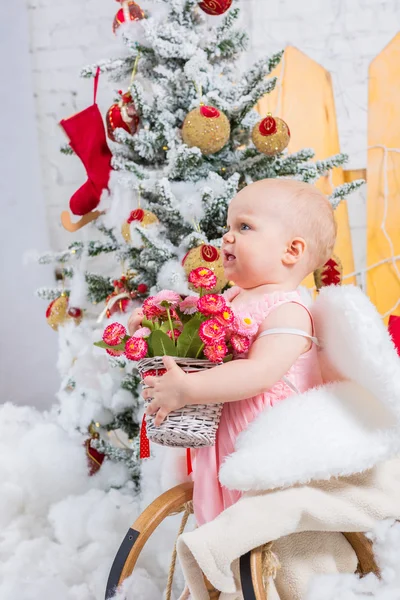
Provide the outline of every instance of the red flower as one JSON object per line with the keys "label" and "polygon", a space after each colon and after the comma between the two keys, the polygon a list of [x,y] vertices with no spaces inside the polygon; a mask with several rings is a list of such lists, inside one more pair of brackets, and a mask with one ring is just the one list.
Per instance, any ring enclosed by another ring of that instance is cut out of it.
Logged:
{"label": "red flower", "polygon": [[116,346],[120,344],[123,340],[123,339],[126,334],[126,330],[124,326],[120,323],[114,322],[106,327],[103,333],[103,340],[107,345],[112,346]]}
{"label": "red flower", "polygon": [[165,313],[165,309],[161,309],[154,304],[154,297],[149,297],[143,302],[142,309],[146,319],[151,320],[155,318],[159,318],[161,316]]}
{"label": "red flower", "polygon": [[120,356],[124,354],[124,352],[122,351],[115,351],[110,349],[106,349],[106,352],[110,355],[114,357]]}
{"label": "red flower", "polygon": [[230,339],[231,344],[234,350],[237,354],[241,354],[245,353],[249,350],[250,344],[250,339],[247,337],[242,336],[238,334],[233,334]]}
{"label": "red flower", "polygon": [[213,289],[217,283],[217,279],[215,275],[212,270],[205,267],[198,267],[190,272],[189,277],[189,282],[196,288],[201,288],[209,290]]}
{"label": "red flower", "polygon": [[217,343],[206,346],[204,350],[205,355],[211,362],[220,363],[226,355],[228,350],[226,345],[223,340],[219,340]]}
{"label": "red flower", "polygon": [[215,316],[216,320],[226,327],[230,327],[234,322],[235,316],[233,312],[229,307],[225,307],[222,311],[222,312]]}
{"label": "red flower", "polygon": [[132,337],[126,342],[125,349],[125,356],[130,360],[136,361],[140,360],[146,356],[148,349],[148,343],[142,338],[138,338]]}
{"label": "red flower", "polygon": [[197,307],[200,312],[206,315],[215,315],[223,311],[226,306],[226,302],[222,295],[216,294],[207,294],[198,300]]}
{"label": "red flower", "polygon": [[[174,329],[174,337],[176,341],[180,335],[181,335],[182,331],[178,330],[179,329]],[[167,334],[170,339],[172,339],[172,334],[170,329],[168,332],[167,330]]]}
{"label": "red flower", "polygon": [[137,286],[137,291],[139,294],[143,294],[147,292],[148,288],[148,286],[146,284],[142,283]]}
{"label": "red flower", "polygon": [[202,341],[206,344],[213,344],[221,340],[225,335],[225,329],[223,325],[215,319],[211,319],[204,322],[200,325],[199,331],[199,335]]}

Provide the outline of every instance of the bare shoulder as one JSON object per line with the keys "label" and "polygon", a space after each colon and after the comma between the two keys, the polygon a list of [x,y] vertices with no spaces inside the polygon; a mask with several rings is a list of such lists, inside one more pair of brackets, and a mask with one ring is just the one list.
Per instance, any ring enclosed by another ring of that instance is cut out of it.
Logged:
{"label": "bare shoulder", "polygon": [[312,334],[312,324],[310,315],[307,309],[303,306],[294,302],[288,302],[271,311],[271,312],[266,318],[261,325],[260,332],[267,329],[278,328],[293,328],[300,329],[308,333]]}

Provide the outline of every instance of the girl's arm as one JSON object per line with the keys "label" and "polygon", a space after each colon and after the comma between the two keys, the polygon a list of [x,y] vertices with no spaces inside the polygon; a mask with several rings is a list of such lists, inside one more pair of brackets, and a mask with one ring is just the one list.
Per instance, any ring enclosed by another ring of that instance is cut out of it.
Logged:
{"label": "girl's arm", "polygon": [[[151,377],[145,378],[145,384],[150,387],[144,390],[143,397],[153,399],[147,410],[147,414],[153,414],[157,412],[156,425],[160,424],[170,412],[189,404],[208,404],[237,401],[245,398],[249,398],[268,390],[285,375],[297,358],[310,347],[310,339],[288,334],[275,334],[262,337],[253,343],[247,359],[233,361],[203,372],[187,375],[179,368],[171,357],[165,357],[165,362],[168,372],[161,378]],[[288,303],[273,311],[261,325],[260,332],[267,329],[287,327],[300,329],[312,335],[312,324],[308,313],[300,304]]]}

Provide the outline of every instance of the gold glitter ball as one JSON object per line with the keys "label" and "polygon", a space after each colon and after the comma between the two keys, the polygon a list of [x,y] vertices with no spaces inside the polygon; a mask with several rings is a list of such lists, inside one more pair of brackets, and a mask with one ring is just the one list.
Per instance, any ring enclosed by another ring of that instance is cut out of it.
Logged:
{"label": "gold glitter ball", "polygon": [[[219,249],[207,244],[202,244],[202,245],[192,249],[187,253],[182,262],[183,267],[188,277],[191,271],[199,267],[205,267],[213,271],[217,279],[217,286],[207,293],[218,293],[227,285],[228,281],[225,276],[223,266],[222,255]],[[189,284],[190,289],[194,291],[198,291],[195,287]]]}
{"label": "gold glitter ball", "polygon": [[281,118],[275,118],[271,116],[268,116],[256,124],[252,132],[252,140],[258,151],[266,155],[271,156],[279,154],[288,146],[290,139],[290,131],[288,125]]}
{"label": "gold glitter ball", "polygon": [[182,129],[182,136],[184,143],[191,147],[195,146],[199,148],[204,155],[214,154],[223,148],[230,138],[230,124],[228,119],[225,114],[214,107],[203,105],[191,111],[186,117]]}
{"label": "gold glitter ball", "polygon": [[75,308],[69,306],[68,298],[66,294],[63,292],[60,297],[51,302],[46,311],[46,319],[48,324],[57,332],[58,327],[67,321],[72,319],[77,324],[79,324],[83,317],[82,310]]}

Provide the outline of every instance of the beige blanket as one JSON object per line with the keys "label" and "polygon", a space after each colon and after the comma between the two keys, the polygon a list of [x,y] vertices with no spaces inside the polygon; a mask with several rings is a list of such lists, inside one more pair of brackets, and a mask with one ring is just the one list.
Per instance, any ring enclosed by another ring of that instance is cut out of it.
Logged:
{"label": "beige blanket", "polygon": [[202,571],[214,586],[226,594],[223,598],[235,600],[240,597],[238,577],[234,573],[238,558],[254,548],[273,540],[280,540],[274,547],[283,564],[283,568],[276,581],[277,592],[271,592],[272,598],[283,600],[302,600],[311,576],[318,572],[354,572],[355,557],[348,545],[340,536],[301,534],[301,532],[367,532],[373,530],[378,521],[388,518],[400,519],[400,459],[393,459],[361,474],[265,492],[246,493],[238,503],[225,511],[210,523],[206,524],[192,532],[181,535],[178,541],[177,550],[188,586],[193,600],[209,600],[202,576]]}

